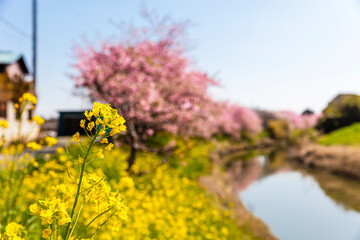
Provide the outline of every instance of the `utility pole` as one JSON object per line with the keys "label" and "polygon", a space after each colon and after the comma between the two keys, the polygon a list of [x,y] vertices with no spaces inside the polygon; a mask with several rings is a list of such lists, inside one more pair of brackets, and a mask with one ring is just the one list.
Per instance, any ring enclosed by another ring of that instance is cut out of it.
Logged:
{"label": "utility pole", "polygon": [[33,79],[34,89],[36,92],[36,85],[37,69],[37,65],[36,67],[37,61],[37,0],[32,0],[32,13],[33,17],[32,32],[32,41],[33,59],[32,64],[33,62]]}

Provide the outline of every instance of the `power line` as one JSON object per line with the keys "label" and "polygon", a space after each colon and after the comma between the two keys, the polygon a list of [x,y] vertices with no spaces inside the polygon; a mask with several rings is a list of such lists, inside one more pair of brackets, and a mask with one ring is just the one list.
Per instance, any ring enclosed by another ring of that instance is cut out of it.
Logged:
{"label": "power line", "polygon": [[33,49],[33,76],[34,88],[36,89],[37,68],[37,0],[33,0],[32,3],[33,25],[32,23],[33,37],[33,45],[32,43]]}
{"label": "power line", "polygon": [[30,38],[32,37],[27,33],[16,26],[2,17],[1,15],[0,17],[0,21],[10,28],[14,31],[23,36],[23,37]]}

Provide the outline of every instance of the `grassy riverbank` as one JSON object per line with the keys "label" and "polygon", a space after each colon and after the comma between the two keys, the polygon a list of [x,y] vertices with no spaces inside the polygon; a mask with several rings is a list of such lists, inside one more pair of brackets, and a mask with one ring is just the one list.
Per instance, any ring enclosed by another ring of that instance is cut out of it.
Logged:
{"label": "grassy riverbank", "polygon": [[346,127],[341,128],[330,133],[322,137],[318,140],[319,143],[323,145],[360,145],[360,123],[355,123],[351,125]]}

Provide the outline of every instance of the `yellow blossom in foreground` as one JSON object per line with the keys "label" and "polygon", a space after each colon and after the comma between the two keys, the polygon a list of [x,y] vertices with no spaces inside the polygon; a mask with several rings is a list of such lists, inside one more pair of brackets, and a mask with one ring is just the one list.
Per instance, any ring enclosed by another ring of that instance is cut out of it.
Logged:
{"label": "yellow blossom in foreground", "polygon": [[85,115],[88,121],[90,121],[93,115],[94,114],[90,111],[91,112],[85,111],[84,115]]}
{"label": "yellow blossom in foreground", "polygon": [[76,132],[73,136],[71,142],[74,142],[79,143],[80,141],[80,136],[79,132]]}
{"label": "yellow blossom in foreground", "polygon": [[32,94],[28,93],[24,93],[20,99],[20,103],[21,102],[27,101],[33,104],[36,104],[37,102],[37,98]]}
{"label": "yellow blossom in foreground", "polygon": [[108,143],[108,139],[107,138],[103,138],[100,142],[100,143],[107,144]]}
{"label": "yellow blossom in foreground", "polygon": [[35,204],[30,205],[29,210],[30,208],[30,213],[33,215],[39,215],[40,213],[41,208],[35,203]]}
{"label": "yellow blossom in foreground", "polygon": [[64,153],[64,148],[60,147],[59,146],[56,150],[56,152],[60,154]]}
{"label": "yellow blossom in foreground", "polygon": [[125,125],[121,125],[118,127],[116,127],[111,130],[110,135],[111,136],[112,136],[120,132],[125,131],[126,131],[126,127]]}
{"label": "yellow blossom in foreground", "polygon": [[1,120],[0,123],[0,127],[4,128],[8,128],[8,126],[9,126],[7,121],[5,120]]}
{"label": "yellow blossom in foreground", "polygon": [[48,238],[52,232],[52,230],[50,229],[44,229],[43,232],[42,237],[44,238]]}
{"label": "yellow blossom in foreground", "polygon": [[71,222],[71,218],[70,217],[66,217],[59,220],[61,221],[58,222],[60,226],[62,226],[66,224],[67,223]]}
{"label": "yellow blossom in foreground", "polygon": [[45,138],[46,144],[47,142],[48,146],[52,146],[57,144],[57,139],[53,137],[47,136]]}
{"label": "yellow blossom in foreground", "polygon": [[122,131],[126,131],[125,120],[122,116],[119,115],[117,110],[112,108],[109,104],[103,104],[95,102],[92,111],[88,112],[85,112],[85,116],[92,116],[96,117],[96,119],[95,123],[100,136],[110,132],[111,137],[112,136]]}
{"label": "yellow blossom in foreground", "polygon": [[83,120],[80,120],[80,127],[84,129],[85,127],[85,119],[81,119]]}
{"label": "yellow blossom in foreground", "polygon": [[93,122],[89,122],[87,126],[87,130],[92,131],[93,127],[94,129],[95,123]]}
{"label": "yellow blossom in foreground", "polygon": [[96,157],[103,159],[104,157],[102,148],[101,150],[100,148],[96,155]]}
{"label": "yellow blossom in foreground", "polygon": [[110,151],[113,147],[114,146],[111,142],[110,144],[107,144],[109,145],[105,147],[105,151],[106,150]]}
{"label": "yellow blossom in foreground", "polygon": [[31,119],[35,122],[36,122],[37,125],[41,125],[44,124],[45,120],[39,116],[35,116]]}
{"label": "yellow blossom in foreground", "polygon": [[12,237],[14,238],[19,236],[17,235],[21,235],[21,232],[23,228],[23,226],[21,226],[21,225],[14,222],[12,222],[8,224],[5,229],[6,234],[8,237]]}
{"label": "yellow blossom in foreground", "polygon": [[26,144],[26,145],[29,149],[30,147],[32,151],[39,150],[41,150],[41,145],[33,141]]}

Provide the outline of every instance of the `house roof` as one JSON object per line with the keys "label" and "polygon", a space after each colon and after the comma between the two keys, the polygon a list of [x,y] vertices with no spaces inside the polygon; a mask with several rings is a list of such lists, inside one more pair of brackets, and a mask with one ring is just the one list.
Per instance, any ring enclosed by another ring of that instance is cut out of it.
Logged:
{"label": "house roof", "polygon": [[12,52],[6,51],[0,51],[0,65],[8,65],[13,63],[18,62],[22,70],[25,74],[28,74],[29,72],[24,60],[23,56],[19,53]]}

